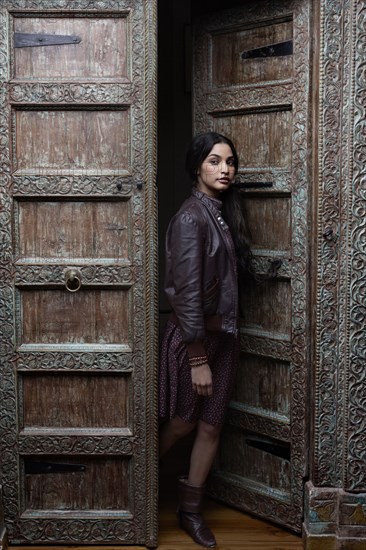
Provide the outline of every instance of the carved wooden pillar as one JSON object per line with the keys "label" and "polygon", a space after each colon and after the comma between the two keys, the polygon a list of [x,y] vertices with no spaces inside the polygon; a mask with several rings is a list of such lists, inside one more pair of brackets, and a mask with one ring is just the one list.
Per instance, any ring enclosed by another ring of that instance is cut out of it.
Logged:
{"label": "carved wooden pillar", "polygon": [[305,548],[309,550],[366,550],[366,419],[365,401],[366,391],[366,201],[366,64],[365,59],[366,37],[366,3],[359,0],[321,0],[320,53],[319,163],[318,256],[318,268],[315,371],[314,375],[315,395],[313,402],[314,435],[313,461],[310,481],[307,485],[304,528]]}
{"label": "carved wooden pillar", "polygon": [[0,550],[5,550],[8,548],[7,539],[7,534],[4,521],[4,515],[2,497],[2,487],[0,484]]}

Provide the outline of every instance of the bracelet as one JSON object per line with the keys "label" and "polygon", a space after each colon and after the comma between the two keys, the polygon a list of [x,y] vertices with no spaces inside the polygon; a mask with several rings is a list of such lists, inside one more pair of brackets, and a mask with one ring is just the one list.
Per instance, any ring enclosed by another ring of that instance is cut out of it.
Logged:
{"label": "bracelet", "polygon": [[208,359],[207,355],[203,355],[201,356],[189,357],[188,362],[189,362],[189,366],[192,368],[198,367],[208,363]]}

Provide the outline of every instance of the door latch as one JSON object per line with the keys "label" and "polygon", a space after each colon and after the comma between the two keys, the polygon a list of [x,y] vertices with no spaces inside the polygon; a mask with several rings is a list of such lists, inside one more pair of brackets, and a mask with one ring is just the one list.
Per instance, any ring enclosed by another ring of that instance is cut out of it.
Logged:
{"label": "door latch", "polygon": [[53,45],[76,44],[81,43],[81,37],[74,35],[60,35],[40,34],[18,33],[14,33],[14,48],[32,47],[47,46]]}
{"label": "door latch", "polygon": [[276,278],[278,274],[278,270],[280,269],[283,264],[283,260],[279,258],[278,258],[270,261],[270,265],[268,271],[268,276],[271,278]]}

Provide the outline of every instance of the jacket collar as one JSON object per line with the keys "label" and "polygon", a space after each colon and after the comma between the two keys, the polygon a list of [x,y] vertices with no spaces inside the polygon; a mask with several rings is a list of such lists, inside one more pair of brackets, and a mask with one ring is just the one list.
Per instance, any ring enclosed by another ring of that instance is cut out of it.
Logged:
{"label": "jacket collar", "polygon": [[200,191],[198,191],[194,186],[192,189],[192,195],[194,196],[203,202],[210,210],[214,209],[216,211],[221,211],[222,207],[222,201],[218,199],[211,197],[204,193]]}

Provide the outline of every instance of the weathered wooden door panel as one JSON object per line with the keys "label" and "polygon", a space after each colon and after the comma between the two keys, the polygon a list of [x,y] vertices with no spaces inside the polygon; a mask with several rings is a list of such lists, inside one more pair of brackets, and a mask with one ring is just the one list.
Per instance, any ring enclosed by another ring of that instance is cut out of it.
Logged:
{"label": "weathered wooden door panel", "polygon": [[[22,431],[29,432],[36,429],[39,434],[41,429],[45,431],[57,427],[73,430],[79,428],[85,428],[97,430],[101,428],[110,428],[121,433],[127,434],[131,432],[132,422],[128,405],[129,379],[119,374],[107,373],[96,373],[92,375],[88,373],[76,373],[71,376],[62,372],[48,373],[23,373],[20,388],[23,398]],[[75,394],[74,387],[80,389],[79,393]]]}
{"label": "weathered wooden door panel", "polygon": [[[155,415],[154,364],[156,353],[154,305],[155,272],[154,109],[154,44],[155,4],[141,0],[73,1],[3,1],[0,16],[1,141],[0,146],[1,279],[2,307],[0,314],[2,355],[0,391],[1,469],[7,529],[13,543],[111,543],[156,545]],[[49,36],[67,37],[65,44],[43,45]],[[36,44],[22,47],[20,38],[25,36]]]}
{"label": "weathered wooden door panel", "polygon": [[[46,200],[19,201],[15,206],[15,224],[19,235],[17,255],[19,264],[27,259],[35,262],[41,257],[56,258],[60,262],[67,262],[69,258],[78,259],[87,258],[91,260],[100,257],[114,259],[118,259],[120,263],[125,263],[125,270],[126,274],[131,271],[130,266],[131,245],[128,228],[131,224],[131,205],[127,196],[125,201],[106,200],[102,202],[88,201],[87,197],[83,200],[66,201]],[[41,185],[47,183],[41,179]],[[41,238],[44,233],[48,238]],[[80,232],[80,226],[85,230]]]}
{"label": "weathered wooden door panel", "polygon": [[[49,80],[61,81],[80,80],[81,70],[83,77],[83,81],[89,79],[94,82],[100,79],[127,83],[131,81],[131,67],[128,49],[130,45],[129,41],[131,35],[129,10],[110,16],[99,12],[95,16],[91,13],[86,17],[79,13],[71,18],[61,14],[48,15],[44,13],[39,16],[35,15],[31,18],[19,15],[14,20],[14,32],[32,34],[69,35],[81,38],[81,43],[65,47],[59,46],[50,46],[46,49],[41,47],[33,48],[15,48],[14,53],[14,79]],[[132,3],[126,3],[127,8],[133,7]]]}
{"label": "weathered wooden door panel", "polygon": [[[48,345],[91,344],[102,345],[109,344],[114,344],[128,348],[129,311],[127,298],[124,290],[80,290],[78,295],[65,295],[64,290],[24,290],[19,293],[19,304],[21,323],[19,339],[19,346],[42,344]],[[76,269],[76,273],[82,273]]]}
{"label": "weathered wooden door panel", "polygon": [[24,472],[25,499],[23,503],[22,517],[35,517],[42,512],[52,513],[53,517],[64,517],[67,513],[71,519],[78,512],[97,518],[103,516],[102,511],[107,510],[109,514],[113,511],[119,516],[122,509],[125,515],[132,519],[130,486],[128,476],[130,468],[128,457],[96,457],[74,456],[70,458],[60,455],[43,456],[41,461],[38,456],[22,456]]}
{"label": "weathered wooden door panel", "polygon": [[125,108],[114,110],[95,107],[93,111],[78,108],[76,109],[60,109],[14,110],[16,132],[17,138],[14,162],[16,169],[16,174],[29,173],[37,173],[45,171],[49,174],[55,171],[59,174],[79,171],[84,174],[99,172],[109,173],[114,171],[120,174],[128,173],[131,160],[128,149],[128,140],[131,130],[131,113]]}
{"label": "weathered wooden door panel", "polygon": [[303,493],[303,481],[307,467],[306,442],[306,416],[309,381],[308,346],[309,329],[308,312],[309,214],[308,209],[309,175],[309,91],[310,83],[309,6],[306,0],[275,2],[247,2],[239,9],[219,12],[200,21],[196,28],[194,78],[194,118],[196,132],[210,128],[231,137],[237,147],[240,160],[239,182],[245,197],[245,212],[251,233],[255,267],[258,274],[271,276],[261,283],[246,281],[241,283],[241,358],[239,370],[210,490],[211,494],[231,504],[297,530],[301,529]]}

